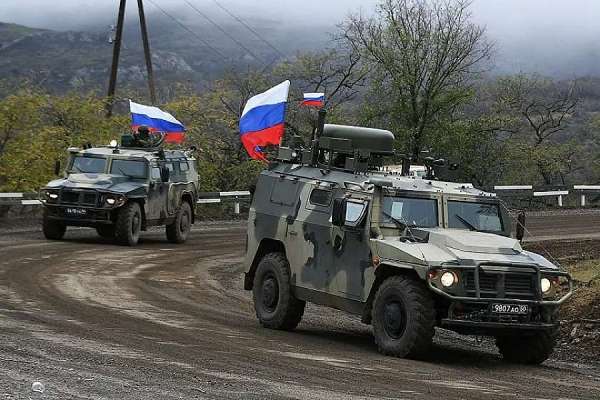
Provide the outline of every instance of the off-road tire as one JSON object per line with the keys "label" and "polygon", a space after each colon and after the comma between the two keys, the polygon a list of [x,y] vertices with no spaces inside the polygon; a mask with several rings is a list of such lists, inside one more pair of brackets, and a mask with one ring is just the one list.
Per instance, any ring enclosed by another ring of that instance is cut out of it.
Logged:
{"label": "off-road tire", "polygon": [[117,242],[123,245],[133,246],[137,244],[139,239],[142,222],[142,217],[140,205],[135,202],[129,202],[119,210],[115,226],[115,235]]}
{"label": "off-road tire", "polygon": [[99,236],[105,238],[114,238],[115,236],[115,225],[98,225],[97,227],[96,225],[96,230]]}
{"label": "off-road tire", "polygon": [[375,341],[379,350],[383,354],[397,357],[420,358],[427,354],[431,345],[434,334],[435,318],[435,311],[433,298],[422,282],[407,276],[392,276],[385,280],[378,289],[373,303],[372,314],[372,322]]}
{"label": "off-road tire", "polygon": [[[513,363],[534,365],[543,363],[552,353],[556,345],[559,332],[558,324],[551,330],[534,334],[530,336],[516,335],[496,336],[496,345],[504,360]],[[552,314],[551,322],[557,322],[559,318],[558,307]]]}
{"label": "off-road tire", "polygon": [[183,201],[177,213],[174,222],[166,226],[166,234],[167,238],[170,242],[179,244],[185,242],[190,231],[192,222],[192,211],[190,205],[187,201]]}
{"label": "off-road tire", "polygon": [[294,297],[291,290],[290,279],[289,264],[284,254],[280,253],[269,253],[263,257],[259,263],[254,277],[253,292],[254,305],[257,317],[261,325],[266,328],[282,330],[291,330],[295,329],[302,319],[305,307],[305,302]]}
{"label": "off-road tire", "polygon": [[53,220],[48,218],[46,214],[44,214],[43,219],[42,227],[43,229],[43,233],[46,239],[53,240],[60,240],[63,238],[66,231],[66,225],[58,220]]}

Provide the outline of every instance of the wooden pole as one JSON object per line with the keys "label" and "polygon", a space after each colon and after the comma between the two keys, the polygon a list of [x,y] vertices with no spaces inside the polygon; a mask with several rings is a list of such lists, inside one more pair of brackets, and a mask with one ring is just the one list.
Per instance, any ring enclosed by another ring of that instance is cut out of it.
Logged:
{"label": "wooden pole", "polygon": [[150,93],[151,104],[156,106],[156,96],[152,63],[147,28],[143,4],[143,0],[137,0],[140,23],[141,32],[143,41],[144,52],[147,71],[149,91]]}
{"label": "wooden pole", "polygon": [[108,94],[107,113],[107,117],[112,116],[112,111],[113,107],[117,76],[122,36],[126,3],[126,0],[120,0],[115,40],[113,48],[113,53],[111,71],[109,83]]}

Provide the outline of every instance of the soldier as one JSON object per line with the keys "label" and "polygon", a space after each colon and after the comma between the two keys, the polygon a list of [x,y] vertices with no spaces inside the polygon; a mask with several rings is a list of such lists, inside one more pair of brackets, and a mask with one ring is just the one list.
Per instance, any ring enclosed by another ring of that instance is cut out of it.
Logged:
{"label": "soldier", "polygon": [[133,147],[151,147],[152,143],[152,140],[150,136],[150,131],[148,127],[144,125],[138,126],[137,134],[134,134],[133,142],[132,143]]}

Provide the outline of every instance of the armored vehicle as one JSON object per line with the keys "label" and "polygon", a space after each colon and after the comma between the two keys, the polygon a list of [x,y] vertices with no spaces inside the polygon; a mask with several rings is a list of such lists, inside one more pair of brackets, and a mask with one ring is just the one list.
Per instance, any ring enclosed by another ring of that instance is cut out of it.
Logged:
{"label": "armored vehicle", "polygon": [[[115,238],[118,243],[131,246],[137,244],[140,234],[150,226],[165,225],[167,239],[174,243],[184,243],[195,219],[194,206],[197,200],[198,176],[195,167],[195,160],[189,153],[179,150],[164,150],[160,148],[119,147],[114,140],[111,146],[105,147],[71,148],[64,177],[50,182],[40,190],[40,199],[44,207],[43,232],[46,238],[56,240],[62,239],[68,226],[94,227],[101,237]],[[58,163],[55,171],[58,175],[61,167]]]}
{"label": "armored vehicle", "polygon": [[[322,125],[309,150],[300,146],[280,149],[278,158],[259,176],[249,213],[244,288],[252,291],[257,318],[265,328],[293,330],[302,319],[306,301],[316,303],[359,315],[364,323],[372,325],[375,341],[381,353],[401,357],[421,357],[427,353],[437,326],[464,334],[493,336],[503,358],[512,362],[541,363],[550,355],[556,342],[559,305],[571,295],[571,278],[543,256],[522,249],[520,241],[511,237],[511,218],[496,195],[476,189],[472,185],[394,175],[375,170],[382,156],[391,155],[394,136],[388,131],[349,126]],[[519,229],[519,240],[524,231]]]}

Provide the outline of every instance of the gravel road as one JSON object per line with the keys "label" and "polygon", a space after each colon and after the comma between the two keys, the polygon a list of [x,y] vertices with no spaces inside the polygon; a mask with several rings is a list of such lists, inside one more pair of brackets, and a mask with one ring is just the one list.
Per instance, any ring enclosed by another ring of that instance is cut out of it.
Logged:
{"label": "gravel road", "polygon": [[[249,293],[242,291],[242,260],[245,232],[239,223],[196,227],[185,245],[168,244],[159,230],[144,234],[140,246],[133,248],[120,247],[97,237],[93,230],[73,229],[62,242],[45,241],[37,229],[0,233],[0,399],[288,399],[292,398],[347,399],[394,398],[405,399],[600,399],[600,363],[577,364],[557,357],[540,366],[527,367],[503,363],[489,340],[481,342],[439,330],[432,356],[426,361],[395,359],[378,354],[368,326],[362,325],[355,317],[322,307],[308,306],[302,323],[294,333],[263,330],[256,321]],[[44,394],[32,393],[31,386],[36,380],[46,385]]]}

